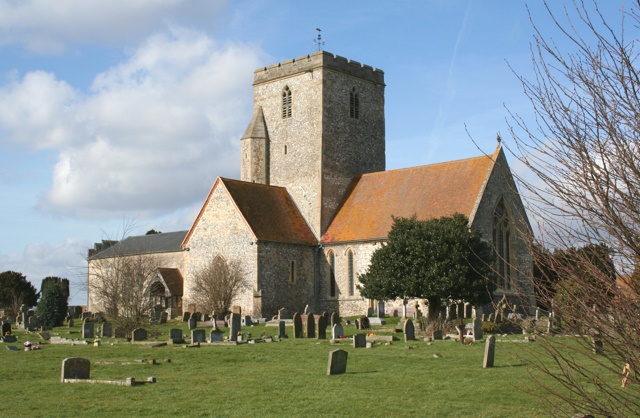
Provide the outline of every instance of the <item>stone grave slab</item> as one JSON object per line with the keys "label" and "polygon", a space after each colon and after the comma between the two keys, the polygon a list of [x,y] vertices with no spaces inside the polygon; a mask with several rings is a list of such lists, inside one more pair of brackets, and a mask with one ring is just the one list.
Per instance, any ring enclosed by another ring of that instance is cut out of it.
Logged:
{"label": "stone grave slab", "polygon": [[285,338],[286,334],[286,324],[284,320],[279,320],[278,323],[279,330],[278,334],[279,338]]}
{"label": "stone grave slab", "polygon": [[94,338],[94,323],[92,322],[85,321],[83,324],[82,333],[82,338]]}
{"label": "stone grave slab", "polygon": [[315,330],[316,326],[314,316],[311,312],[307,316],[305,329],[307,338],[315,338]]}
{"label": "stone grave slab", "polygon": [[132,342],[135,342],[146,341],[148,337],[146,329],[142,328],[137,328],[139,329],[134,330],[132,334]]}
{"label": "stone grave slab", "polygon": [[348,356],[348,352],[344,350],[338,349],[330,352],[329,357],[327,375],[332,375],[345,374],[346,370]]}
{"label": "stone grave slab", "polygon": [[240,313],[231,313],[229,321],[230,334],[229,339],[231,341],[237,341],[237,336],[238,332],[241,332],[241,322]]}
{"label": "stone grave slab", "polygon": [[111,338],[113,335],[113,331],[111,323],[105,322],[101,324],[101,337],[104,338]]}
{"label": "stone grave slab", "polygon": [[302,321],[300,316],[297,311],[293,316],[293,338],[302,338],[303,334],[302,325]]}
{"label": "stone grave slab", "polygon": [[405,342],[415,340],[415,328],[411,319],[407,319],[404,324],[403,327],[403,331],[405,339]]}
{"label": "stone grave slab", "polygon": [[332,339],[337,340],[344,334],[344,331],[342,326],[340,323],[336,323],[332,328]]}
{"label": "stone grave slab", "polygon": [[191,342],[192,344],[197,343],[205,343],[206,341],[205,329],[195,329],[191,331]]}
{"label": "stone grave slab", "polygon": [[356,348],[364,348],[366,345],[366,335],[364,334],[355,334],[353,337],[353,347]]}
{"label": "stone grave slab", "polygon": [[64,383],[65,379],[90,379],[90,363],[89,359],[83,358],[66,358],[62,361],[61,378],[61,382]]}
{"label": "stone grave slab", "polygon": [[495,349],[495,335],[490,335],[486,340],[485,347],[483,363],[483,368],[488,368],[494,366]]}
{"label": "stone grave slab", "polygon": [[326,339],[326,325],[327,325],[325,316],[324,315],[320,315],[318,319],[317,328],[317,338],[320,339]]}
{"label": "stone grave slab", "polygon": [[210,333],[210,340],[208,340],[212,343],[217,342],[224,342],[223,333],[220,329],[215,328],[217,329],[213,329]]}

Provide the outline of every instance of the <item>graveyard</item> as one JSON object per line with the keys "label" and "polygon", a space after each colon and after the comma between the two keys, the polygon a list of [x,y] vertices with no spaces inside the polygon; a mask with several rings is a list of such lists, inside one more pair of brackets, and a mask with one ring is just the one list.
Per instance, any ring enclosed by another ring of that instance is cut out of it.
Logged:
{"label": "graveyard", "polygon": [[[236,341],[229,341],[229,328],[218,324],[215,338],[210,322],[171,320],[134,332],[134,341],[102,335],[101,322],[92,323],[93,337],[89,337],[82,320],[46,331],[18,330],[15,324],[10,331],[17,341],[0,343],[0,390],[3,394],[2,411],[3,416],[113,416],[127,414],[146,416],[161,414],[199,416],[363,416],[543,416],[547,413],[533,377],[544,379],[528,362],[528,358],[543,349],[531,335],[503,334],[462,343],[450,334],[435,340],[416,327],[414,339],[405,340],[407,325],[399,329],[401,318],[387,316],[384,324],[367,324],[370,328],[356,329],[356,318],[341,318],[342,338],[332,338],[330,324],[314,323],[315,332],[324,325],[327,329],[326,339],[317,339],[318,334],[307,336],[311,315],[304,315],[306,327],[300,317],[285,321],[284,330],[270,323],[242,324]],[[64,383],[63,359],[85,359],[88,368],[77,375],[68,375],[69,383]],[[341,374],[329,375],[328,359],[333,350],[342,350],[347,369]],[[487,338],[494,339],[495,357],[487,368]],[[40,348],[24,350],[26,340]],[[283,330],[287,337],[279,338]]]}

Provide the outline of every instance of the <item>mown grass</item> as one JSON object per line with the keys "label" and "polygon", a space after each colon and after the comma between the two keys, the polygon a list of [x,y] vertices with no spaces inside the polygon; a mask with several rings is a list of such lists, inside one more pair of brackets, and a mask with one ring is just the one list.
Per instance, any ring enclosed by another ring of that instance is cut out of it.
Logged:
{"label": "mown grass", "polygon": [[[436,341],[429,345],[422,341],[394,341],[392,345],[376,344],[372,349],[354,349],[348,340],[336,345],[313,339],[287,339],[281,342],[193,348],[169,345],[159,348],[113,339],[103,339],[101,347],[42,344],[42,350],[25,352],[20,345],[26,340],[46,342],[34,334],[24,334],[16,331],[20,352],[9,352],[0,343],[0,371],[1,415],[14,417],[33,416],[147,416],[151,415],[200,416],[459,416],[488,417],[517,416],[546,416],[547,412],[530,391],[530,368],[523,356],[523,343],[497,342],[495,368],[482,369],[484,343],[464,345],[451,341]],[[151,375],[157,378],[157,384],[130,387],[95,384],[61,384],[60,379],[61,362],[65,357],[85,357],[91,360],[91,379],[124,379],[130,376],[142,381]],[[336,376],[326,376],[329,351],[340,348],[349,351],[347,374]],[[188,335],[186,325],[180,321],[150,328],[159,341],[167,341],[170,328],[179,327]],[[277,328],[261,325],[242,329],[256,339],[264,332],[268,335],[277,334]],[[96,364],[101,361],[131,361],[156,358],[157,365]],[[51,333],[70,338],[80,338],[80,326],[72,329],[56,328]],[[344,326],[347,334],[356,333],[354,326]]]}

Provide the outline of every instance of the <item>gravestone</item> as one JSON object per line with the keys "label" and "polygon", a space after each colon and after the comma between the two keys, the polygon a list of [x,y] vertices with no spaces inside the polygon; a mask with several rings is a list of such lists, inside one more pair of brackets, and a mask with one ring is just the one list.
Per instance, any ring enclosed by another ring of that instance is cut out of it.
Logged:
{"label": "gravestone", "polygon": [[82,334],[82,338],[86,339],[89,338],[94,338],[94,323],[89,321],[85,320],[83,324]]}
{"label": "gravestone", "polygon": [[202,317],[202,316],[201,312],[196,312],[191,316],[196,318],[194,319],[198,322],[200,322]]}
{"label": "gravestone", "polygon": [[293,338],[302,338],[303,334],[302,326],[302,322],[300,316],[297,311],[293,316]]}
{"label": "gravestone", "polygon": [[539,308],[536,308],[535,313],[535,320],[538,321],[539,321],[539,317],[540,313]]}
{"label": "gravestone", "polygon": [[356,348],[364,348],[366,345],[366,335],[364,334],[355,334],[353,337],[353,347]]}
{"label": "gravestone", "polygon": [[81,318],[83,321],[88,318],[90,318],[92,317],[92,313],[90,311],[86,311],[82,313]]}
{"label": "gravestone", "polygon": [[480,318],[476,318],[475,320],[474,318],[474,340],[481,340],[483,337],[482,325],[482,321]]}
{"label": "gravestone", "polygon": [[377,306],[377,317],[380,318],[384,319],[385,317],[385,302],[383,301],[378,301]]}
{"label": "gravestone", "polygon": [[488,368],[494,366],[495,349],[495,335],[490,335],[486,340],[483,364],[483,368]]}
{"label": "gravestone", "polygon": [[197,320],[195,316],[195,314],[193,317],[192,315],[188,321],[188,329],[191,330],[195,329],[197,326]]}
{"label": "gravestone", "polygon": [[326,311],[325,310],[322,314],[325,320],[325,327],[330,325],[331,321],[331,315]]}
{"label": "gravestone", "polygon": [[278,323],[279,332],[278,333],[279,338],[285,338],[286,334],[286,325],[285,321],[281,320]]}
{"label": "gravestone", "polygon": [[146,329],[140,328],[137,329],[132,332],[132,342],[146,341],[147,339],[147,333]]}
{"label": "gravestone", "polygon": [[309,307],[308,303],[305,307],[303,314],[306,315],[308,315],[310,313],[309,308]]}
{"label": "gravestone", "polygon": [[333,326],[340,323],[341,321],[340,317],[339,316],[336,312],[332,312],[331,317],[331,322],[330,324],[333,329]]}
{"label": "gravestone", "polygon": [[75,306],[74,309],[73,313],[74,319],[80,319],[82,315],[82,307],[80,306]]}
{"label": "gravestone", "polygon": [[162,311],[160,315],[160,324],[166,324],[168,317],[168,316],[167,312]]}
{"label": "gravestone", "polygon": [[[327,375],[332,375],[345,374],[346,370],[348,356],[348,352],[340,349],[330,351],[328,366]],[[340,324],[335,324],[334,327],[339,325]]]}
{"label": "gravestone", "polygon": [[187,312],[184,312],[183,317],[183,322],[188,322],[191,316],[190,312],[189,311],[185,311]]}
{"label": "gravestone", "polygon": [[337,323],[338,324],[333,325],[332,330],[332,339],[337,340],[345,333],[341,324]]}
{"label": "gravestone", "polygon": [[101,337],[104,338],[111,338],[113,334],[112,333],[112,326],[110,323],[106,322],[103,322],[101,328]]}
{"label": "gravestone", "polygon": [[61,378],[61,382],[64,383],[65,379],[90,379],[90,363],[89,359],[81,358],[66,358],[62,361]]}
{"label": "gravestone", "polygon": [[320,315],[318,319],[317,328],[317,338],[320,339],[326,339],[326,320],[325,315]]}
{"label": "gravestone", "polygon": [[363,315],[368,317],[370,316],[373,316],[374,315],[374,311],[373,307],[368,307],[366,313],[366,315]]}
{"label": "gravestone", "polygon": [[307,316],[305,327],[306,334],[306,338],[315,338],[316,327],[315,320],[313,313],[309,313]]}
{"label": "gravestone", "polygon": [[197,343],[205,343],[206,341],[205,329],[195,329],[191,331],[191,342],[192,344]]}
{"label": "gravestone", "polygon": [[241,315],[242,311],[241,306],[237,305],[235,305],[231,307],[231,313],[238,314],[236,315]]}
{"label": "gravestone", "polygon": [[415,330],[412,319],[407,319],[405,323],[404,324],[403,329],[405,340],[405,342],[415,340]]}
{"label": "gravestone", "polygon": [[215,328],[211,330],[210,335],[210,341],[211,343],[216,342],[223,342],[223,332],[219,329]]}
{"label": "gravestone", "polygon": [[250,326],[253,324],[252,321],[251,316],[246,315],[242,317],[242,325],[246,326]]}
{"label": "gravestone", "polygon": [[[362,329],[360,327],[360,319],[355,319],[354,322],[355,328],[358,330]],[[347,324],[349,324],[349,321],[347,321]]]}
{"label": "gravestone", "polygon": [[464,310],[465,318],[471,318],[472,316],[472,305],[469,303],[465,303],[464,306]]}
{"label": "gravestone", "polygon": [[2,336],[11,335],[11,325],[10,323],[5,321],[5,322],[2,323],[2,330],[1,334]]}
{"label": "gravestone", "polygon": [[182,329],[171,329],[170,332],[170,339],[173,340],[182,340],[183,338],[183,334]]}
{"label": "gravestone", "polygon": [[74,327],[74,319],[72,318],[71,317],[68,321],[68,327],[70,328]]}
{"label": "gravestone", "polygon": [[240,313],[231,313],[229,321],[230,334],[229,337],[230,341],[237,341],[237,336],[238,332],[241,332],[241,322]]}
{"label": "gravestone", "polygon": [[205,313],[204,315],[203,313],[203,319],[202,317],[203,322],[207,322],[211,319],[209,315]]}
{"label": "gravestone", "polygon": [[369,329],[371,328],[369,318],[367,317],[361,317],[360,320],[360,329]]}
{"label": "gravestone", "polygon": [[433,340],[442,340],[443,336],[442,330],[434,330],[432,336]]}

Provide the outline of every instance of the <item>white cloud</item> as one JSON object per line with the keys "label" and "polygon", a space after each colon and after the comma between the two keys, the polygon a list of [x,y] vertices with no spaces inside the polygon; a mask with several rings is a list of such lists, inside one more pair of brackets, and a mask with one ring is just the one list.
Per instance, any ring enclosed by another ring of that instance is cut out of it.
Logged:
{"label": "white cloud", "polygon": [[6,140],[37,149],[49,148],[58,152],[50,188],[37,204],[41,210],[69,216],[96,218],[108,216],[153,216],[200,201],[217,175],[237,177],[239,173],[239,154],[240,136],[251,118],[252,70],[264,62],[264,56],[258,48],[239,43],[219,44],[200,32],[175,27],[171,32],[150,36],[124,62],[96,76],[89,93],[80,93],[50,73],[32,72],[0,88],[0,131],[4,131]]}
{"label": "white cloud", "polygon": [[18,1],[0,0],[0,44],[18,43],[35,52],[48,53],[56,53],[66,50],[66,43],[106,43],[129,42],[163,27],[168,24],[188,24],[201,27],[210,25],[225,4],[224,0],[195,1],[191,0],[62,0],[24,0]]}

